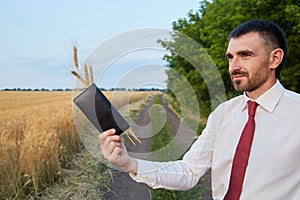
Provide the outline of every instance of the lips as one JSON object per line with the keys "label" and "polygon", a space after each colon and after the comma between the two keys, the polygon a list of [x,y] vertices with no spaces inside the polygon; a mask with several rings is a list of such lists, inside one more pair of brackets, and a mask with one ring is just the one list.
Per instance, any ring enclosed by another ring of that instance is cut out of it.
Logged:
{"label": "lips", "polygon": [[246,75],[239,74],[237,75],[235,75],[231,76],[235,79],[238,79],[244,77]]}
{"label": "lips", "polygon": [[245,76],[249,75],[248,74],[247,72],[237,71],[235,71],[231,73],[231,76],[235,78]]}
{"label": "lips", "polygon": [[239,79],[243,77],[245,77],[249,74],[247,72],[239,71],[235,71],[231,73],[231,76],[233,80]]}

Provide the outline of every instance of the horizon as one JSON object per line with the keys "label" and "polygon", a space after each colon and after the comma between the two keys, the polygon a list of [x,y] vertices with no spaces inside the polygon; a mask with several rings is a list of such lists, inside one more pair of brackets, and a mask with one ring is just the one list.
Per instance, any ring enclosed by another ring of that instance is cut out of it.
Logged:
{"label": "horizon", "polygon": [[[3,88],[5,89],[0,89],[0,91],[75,91],[79,89],[74,88],[38,88]],[[98,88],[102,91],[165,91],[168,89],[166,88],[161,88],[153,87],[145,88],[141,87],[143,88]],[[79,90],[84,90],[85,88],[81,89]]]}

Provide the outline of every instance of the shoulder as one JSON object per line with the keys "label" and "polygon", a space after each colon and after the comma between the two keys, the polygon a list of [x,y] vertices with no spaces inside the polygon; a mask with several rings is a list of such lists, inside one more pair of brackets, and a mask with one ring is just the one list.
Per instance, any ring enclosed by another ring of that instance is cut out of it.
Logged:
{"label": "shoulder", "polygon": [[285,107],[292,107],[294,111],[299,111],[300,109],[300,94],[296,93],[296,92],[285,89],[282,96],[281,101]]}
{"label": "shoulder", "polygon": [[216,108],[214,112],[220,112],[220,110],[226,110],[236,108],[242,105],[240,104],[243,104],[244,100],[244,95],[240,95],[238,96],[237,96],[222,103]]}
{"label": "shoulder", "polygon": [[222,120],[227,116],[231,114],[232,112],[236,112],[237,110],[241,110],[243,105],[244,105],[244,97],[243,95],[239,95],[220,104],[216,107],[216,108],[211,114],[209,118],[213,118],[213,119],[218,121],[219,120],[217,119]]}
{"label": "shoulder", "polygon": [[284,94],[285,96],[292,99],[297,100],[299,101],[300,99],[300,94],[290,90],[285,89]]}
{"label": "shoulder", "polygon": [[284,84],[283,86],[278,80],[277,84],[276,84],[278,89],[276,90],[280,91],[280,94],[281,92],[283,98],[289,100],[294,100],[299,101],[300,99],[300,94],[285,88]]}

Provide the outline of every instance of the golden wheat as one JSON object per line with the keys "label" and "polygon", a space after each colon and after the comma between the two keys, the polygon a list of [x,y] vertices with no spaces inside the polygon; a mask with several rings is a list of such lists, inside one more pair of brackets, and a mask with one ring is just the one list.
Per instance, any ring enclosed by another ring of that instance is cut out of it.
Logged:
{"label": "golden wheat", "polygon": [[93,70],[91,66],[89,66],[89,70],[90,80],[91,83],[94,83],[93,72]]}
{"label": "golden wheat", "polygon": [[[74,123],[72,109],[72,92],[10,92],[0,91],[0,159],[0,196],[5,198],[22,199],[27,198],[28,195],[37,197],[42,189],[46,187],[50,184],[60,179],[61,168],[69,162],[72,154],[79,151],[81,146],[81,142],[77,134]],[[150,92],[103,92],[113,102],[116,107],[121,107],[127,104],[154,95]]]}
{"label": "golden wheat", "polygon": [[91,81],[90,83],[90,78],[88,68],[86,64],[84,64],[84,71],[85,79],[90,85]]}
{"label": "golden wheat", "polygon": [[75,46],[73,46],[73,61],[74,65],[79,72],[78,58],[77,53],[77,47]]}
{"label": "golden wheat", "polygon": [[81,77],[79,73],[73,70],[71,72],[79,81],[83,83],[85,87],[88,87],[89,83],[89,82]]}
{"label": "golden wheat", "polygon": [[[61,162],[64,162],[63,157],[67,157],[72,152],[79,150],[80,142],[75,129],[73,122],[71,104],[71,92],[0,92],[0,100],[1,104],[0,115],[0,155],[1,159],[0,164],[0,196],[10,198],[23,199],[27,194],[37,196],[40,189],[45,187],[50,183],[58,179],[61,166]],[[68,140],[73,142],[74,146],[69,146],[69,143],[63,143]],[[61,138],[69,138],[64,140]]]}

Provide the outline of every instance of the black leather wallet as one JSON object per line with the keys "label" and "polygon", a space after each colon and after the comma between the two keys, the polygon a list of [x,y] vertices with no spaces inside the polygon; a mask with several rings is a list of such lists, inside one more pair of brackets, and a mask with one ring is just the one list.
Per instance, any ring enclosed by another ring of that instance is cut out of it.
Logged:
{"label": "black leather wallet", "polygon": [[96,85],[93,83],[76,97],[75,97],[73,101],[77,106],[94,126],[101,132],[105,131],[112,128],[116,128],[116,134],[120,135],[130,127],[126,120],[123,117],[111,103]]}

